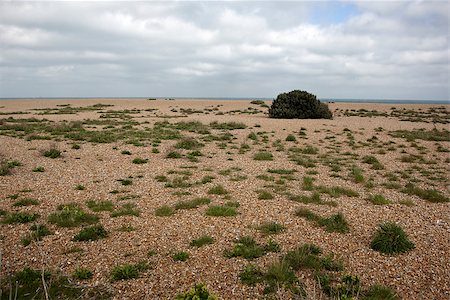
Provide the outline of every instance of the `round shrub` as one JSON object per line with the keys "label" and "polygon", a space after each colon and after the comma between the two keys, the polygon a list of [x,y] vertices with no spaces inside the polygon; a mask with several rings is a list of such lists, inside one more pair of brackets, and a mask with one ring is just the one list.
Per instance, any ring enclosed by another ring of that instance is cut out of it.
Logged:
{"label": "round shrub", "polygon": [[415,248],[415,245],[408,238],[406,234],[401,227],[394,223],[390,222],[385,223],[381,224],[376,232],[370,245],[372,249],[383,253],[390,254],[402,253],[407,252]]}
{"label": "round shrub", "polygon": [[295,119],[332,119],[332,114],[327,105],[319,101],[316,96],[305,91],[295,90],[290,92],[279,94],[272,104],[269,110],[269,117],[272,118]]}

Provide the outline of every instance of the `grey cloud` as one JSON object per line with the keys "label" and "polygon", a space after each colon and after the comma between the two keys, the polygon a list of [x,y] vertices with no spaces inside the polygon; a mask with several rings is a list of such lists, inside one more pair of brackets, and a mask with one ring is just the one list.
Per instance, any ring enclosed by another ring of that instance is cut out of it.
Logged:
{"label": "grey cloud", "polygon": [[328,2],[170,2],[0,2],[0,97],[19,96],[211,96],[275,97],[278,92],[299,88],[312,91],[322,97],[448,99],[448,2],[341,2],[353,10],[352,16],[342,21],[316,22],[311,17],[314,13],[326,11]]}

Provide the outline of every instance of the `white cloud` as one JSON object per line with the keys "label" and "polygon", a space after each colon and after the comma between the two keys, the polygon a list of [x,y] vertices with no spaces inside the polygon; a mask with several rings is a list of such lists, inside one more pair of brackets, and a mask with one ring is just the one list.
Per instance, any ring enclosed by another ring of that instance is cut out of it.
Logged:
{"label": "white cloud", "polygon": [[184,96],[249,96],[272,97],[286,89],[310,89],[320,97],[406,98],[411,97],[448,98],[448,7],[448,2],[426,1],[371,1],[343,2],[351,12],[346,18],[331,18],[329,22],[314,22],[314,11],[324,12],[327,3],[298,2],[134,2],[0,2],[0,96],[32,96],[47,89],[52,95],[83,96],[145,96],[149,95]]}

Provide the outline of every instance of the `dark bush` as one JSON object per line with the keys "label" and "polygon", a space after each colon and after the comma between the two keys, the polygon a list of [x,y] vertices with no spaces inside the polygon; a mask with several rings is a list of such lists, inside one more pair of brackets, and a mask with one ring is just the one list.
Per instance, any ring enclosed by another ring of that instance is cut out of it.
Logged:
{"label": "dark bush", "polygon": [[305,91],[295,90],[290,92],[279,94],[272,104],[269,110],[269,117],[272,118],[297,119],[332,119],[332,114],[327,105],[319,101],[316,96]]}

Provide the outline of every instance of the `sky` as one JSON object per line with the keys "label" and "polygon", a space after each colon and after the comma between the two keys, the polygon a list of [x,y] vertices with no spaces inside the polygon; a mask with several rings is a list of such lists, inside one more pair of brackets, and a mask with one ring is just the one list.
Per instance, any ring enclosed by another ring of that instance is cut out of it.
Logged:
{"label": "sky", "polygon": [[321,98],[360,99],[449,100],[449,1],[209,1],[0,1],[0,97],[237,97],[274,98],[280,93],[298,89],[310,92]]}

